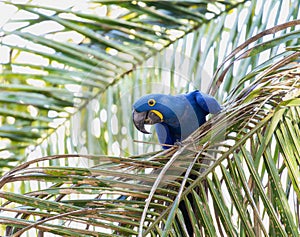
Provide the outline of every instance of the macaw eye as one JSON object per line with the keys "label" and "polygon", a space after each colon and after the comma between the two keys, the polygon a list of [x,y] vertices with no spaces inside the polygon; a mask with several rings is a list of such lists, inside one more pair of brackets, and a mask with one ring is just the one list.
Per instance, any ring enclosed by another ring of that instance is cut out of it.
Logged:
{"label": "macaw eye", "polygon": [[154,99],[149,99],[148,102],[149,107],[150,106],[154,106],[156,102]]}

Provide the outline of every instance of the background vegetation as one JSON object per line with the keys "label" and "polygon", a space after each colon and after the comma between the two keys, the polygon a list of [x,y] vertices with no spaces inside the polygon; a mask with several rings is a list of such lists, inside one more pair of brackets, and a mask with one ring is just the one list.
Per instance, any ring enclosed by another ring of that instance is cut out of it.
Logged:
{"label": "background vegetation", "polygon": [[[179,200],[185,200],[197,236],[299,236],[300,165],[299,54],[299,1],[154,1],[64,1],[60,3],[36,0],[23,3],[1,1],[1,7],[11,13],[9,20],[1,29],[1,76],[0,111],[1,117],[0,140],[1,156],[0,165],[3,175],[0,181],[1,212],[0,217],[2,235],[17,236],[23,235],[68,236],[187,236],[183,215],[178,208]],[[158,92],[176,94],[193,89],[200,89],[213,95],[224,105],[224,110],[199,129],[179,147],[174,147],[167,151],[161,151],[154,136],[145,136],[138,133],[131,124],[131,106],[134,100],[147,93]],[[196,180],[189,178],[189,174],[195,174]],[[117,199],[124,194],[126,199]]]}

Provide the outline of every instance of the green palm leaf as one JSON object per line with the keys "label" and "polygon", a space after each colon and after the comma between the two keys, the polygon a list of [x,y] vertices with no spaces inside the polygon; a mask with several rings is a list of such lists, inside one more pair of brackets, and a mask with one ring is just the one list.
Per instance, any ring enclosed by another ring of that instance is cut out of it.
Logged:
{"label": "green palm leaf", "polygon": [[[279,20],[284,1],[269,1],[267,7],[261,9],[256,1],[236,3],[193,1],[94,1],[89,9],[106,8],[106,16],[79,11],[74,4],[62,9],[26,4],[12,4],[34,15],[15,22],[28,23],[12,31],[5,30],[2,34],[2,46],[11,51],[8,61],[2,64],[2,94],[0,98],[2,119],[1,138],[4,142],[3,152],[9,152],[9,156],[0,165],[6,167],[19,159],[24,159],[24,152],[33,147],[38,154],[53,155],[24,162],[4,174],[0,181],[1,210],[0,221],[5,228],[5,235],[18,236],[25,232],[30,236],[47,232],[60,236],[188,236],[185,220],[178,206],[180,201],[184,201],[195,233],[200,236],[233,236],[237,235],[254,236],[298,236],[299,230],[300,173],[299,137],[300,133],[299,89],[299,55],[297,21],[291,21],[265,31],[264,15],[275,11]],[[210,119],[178,147],[173,147],[166,151],[152,151],[157,148],[150,137],[140,137],[127,122],[131,114],[130,103],[141,95],[155,90],[159,86],[167,92],[177,93],[194,87],[209,91],[221,100],[226,100],[223,111]],[[56,22],[61,28],[42,34],[33,34],[28,28],[43,23]],[[79,42],[62,42],[56,38],[60,33],[76,32],[80,37]],[[22,62],[17,59],[24,53],[43,59],[45,63]],[[242,16],[247,27],[246,34],[227,28],[225,22],[233,19],[232,29],[238,29]],[[55,155],[59,153],[72,153],[76,151],[112,155]],[[231,46],[224,49],[220,42],[226,31]],[[147,139],[151,143],[135,146],[132,138]],[[7,38],[14,36],[22,40],[23,44],[10,44]],[[293,20],[297,14],[292,7],[285,17]],[[212,81],[203,75],[203,66],[209,75],[216,72]],[[213,61],[207,62],[208,55],[213,55]],[[298,1],[291,1],[290,5],[297,6]],[[229,51],[245,41],[229,55]],[[166,75],[170,79],[162,83]],[[262,32],[253,37],[255,31]],[[162,50],[171,45],[172,49]],[[140,151],[151,151],[144,154]]]}
{"label": "green palm leaf", "polygon": [[[208,3],[188,1],[165,2],[157,1],[136,2],[126,1],[118,2],[119,6],[113,1],[93,1],[85,3],[86,10],[80,10],[75,3],[58,8],[42,5],[20,4],[8,2],[4,2],[3,6],[19,11],[2,29],[1,47],[7,52],[2,63],[1,78],[3,91],[0,102],[3,109],[0,111],[8,128],[18,127],[20,133],[15,136],[2,135],[6,140],[4,148],[8,157],[6,164],[10,164],[10,159],[23,159],[24,147],[40,143],[63,124],[77,111],[84,107],[96,96],[104,92],[118,81],[155,54],[188,33],[197,29],[204,23],[221,14],[220,9],[225,6],[227,10],[235,7],[238,2],[224,4],[216,2],[209,5],[215,7],[214,11],[209,10]],[[20,134],[25,127],[41,127],[39,140],[29,134],[25,136]],[[67,41],[60,40],[64,35]],[[6,117],[10,117],[9,121],[5,121]],[[209,17],[204,16],[209,13]]]}
{"label": "green palm leaf", "polygon": [[[297,146],[298,140],[295,136],[299,129],[299,95],[300,85],[298,79],[299,64],[295,63],[299,53],[295,52],[289,57],[283,58],[269,65],[264,72],[272,69],[271,75],[265,73],[254,80],[252,84],[242,92],[233,94],[224,111],[212,118],[191,135],[180,147],[174,147],[169,150],[147,155],[120,158],[116,157],[81,156],[81,159],[100,159],[102,163],[95,167],[87,168],[66,167],[53,165],[34,165],[45,161],[61,159],[71,164],[71,159],[79,159],[79,155],[45,157],[28,162],[12,170],[1,179],[1,185],[7,185],[12,182],[22,181],[28,183],[38,180],[40,182],[52,183],[51,187],[31,192],[25,196],[4,191],[0,193],[1,197],[9,201],[3,206],[3,210],[22,214],[22,218],[35,217],[40,220],[34,223],[26,222],[19,219],[2,218],[2,222],[10,226],[15,226],[8,231],[17,235],[32,228],[61,235],[87,234],[91,236],[104,234],[110,229],[112,235],[148,235],[177,236],[188,235],[184,231],[185,222],[177,207],[180,200],[184,200],[194,223],[194,231],[200,235],[214,235],[219,232],[228,235],[243,234],[249,236],[262,235],[284,235],[298,236],[299,222],[296,215],[296,206],[290,205],[290,200],[298,204],[300,199],[299,184],[299,152]],[[75,227],[57,230],[54,226],[53,220],[70,221]],[[84,233],[76,227],[79,223],[96,228],[94,232],[90,229]],[[13,203],[24,207],[21,209],[8,209]],[[193,198],[193,204],[186,196],[191,193]],[[195,180],[189,178],[189,174],[197,175]],[[127,199],[117,199],[121,195],[126,195]],[[146,169],[154,170],[149,174]],[[286,126],[292,122],[294,126]],[[286,177],[283,183],[282,175]]]}

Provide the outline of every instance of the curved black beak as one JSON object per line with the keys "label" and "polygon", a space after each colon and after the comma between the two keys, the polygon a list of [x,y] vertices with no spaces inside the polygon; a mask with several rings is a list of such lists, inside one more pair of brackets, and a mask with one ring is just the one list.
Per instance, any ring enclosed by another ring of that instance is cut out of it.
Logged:
{"label": "curved black beak", "polygon": [[145,124],[154,124],[162,122],[162,118],[158,116],[155,112],[152,111],[138,112],[134,110],[133,111],[133,122],[135,126],[139,131],[144,133],[147,134],[152,134],[145,129]]}

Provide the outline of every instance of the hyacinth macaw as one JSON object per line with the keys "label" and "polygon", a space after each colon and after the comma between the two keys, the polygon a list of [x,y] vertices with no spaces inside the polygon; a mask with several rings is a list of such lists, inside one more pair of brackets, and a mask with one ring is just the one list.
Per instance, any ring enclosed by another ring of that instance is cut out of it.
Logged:
{"label": "hyacinth macaw", "polygon": [[[155,124],[156,133],[161,144],[173,145],[185,139],[194,131],[206,121],[206,117],[209,113],[216,114],[221,110],[221,107],[214,97],[201,92],[196,90],[187,94],[174,95],[176,96],[161,94],[150,94],[142,97],[133,104],[133,123],[138,130],[146,134],[150,134],[145,128],[145,124]],[[164,149],[170,148],[167,146],[163,146]]]}
{"label": "hyacinth macaw", "polygon": [[[140,131],[147,134],[149,133],[145,128],[145,124],[154,124],[155,126],[159,141],[163,146],[164,150],[170,147],[165,145],[173,145],[178,142],[180,142],[189,136],[194,131],[206,121],[206,117],[209,113],[216,114],[221,110],[221,107],[214,97],[196,90],[187,94],[182,94],[174,96],[162,94],[151,94],[142,97],[133,104],[133,121],[136,128]],[[183,214],[189,236],[194,236],[192,223],[188,214],[185,203],[181,200],[179,207]],[[193,202],[193,198],[189,193],[188,198],[192,204]]]}

